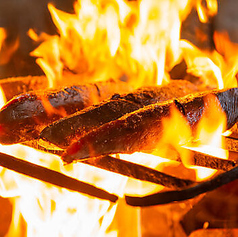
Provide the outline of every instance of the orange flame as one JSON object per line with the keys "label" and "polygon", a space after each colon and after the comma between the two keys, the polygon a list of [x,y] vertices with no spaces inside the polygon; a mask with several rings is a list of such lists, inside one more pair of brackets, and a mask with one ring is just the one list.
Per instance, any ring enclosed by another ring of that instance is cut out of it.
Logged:
{"label": "orange flame", "polygon": [[220,56],[219,60],[219,64],[218,64],[222,71],[223,71],[225,88],[230,87],[236,87],[237,85],[237,81],[233,79],[235,78],[238,72],[238,56],[237,58],[238,50],[238,44],[231,41],[228,34],[225,32],[215,32],[214,35],[214,41],[217,50],[222,57]]}
{"label": "orange flame", "polygon": [[192,155],[191,150],[195,150],[215,156],[222,158],[227,158],[227,154],[223,149],[224,140],[222,134],[226,126],[226,116],[220,105],[219,101],[216,96],[211,95],[205,96],[204,105],[204,109],[202,117],[198,123],[196,127],[197,128],[195,132],[192,131],[187,121],[178,109],[174,105],[171,109],[170,117],[164,119],[163,122],[164,132],[159,144],[157,154],[159,154],[163,157],[176,157],[176,154],[173,154],[175,149],[178,153],[183,163],[187,168],[191,168],[196,170],[197,176],[197,181],[202,180],[209,177],[215,173],[216,171],[206,168],[194,166],[191,161]]}
{"label": "orange flame", "polygon": [[7,36],[6,32],[4,28],[0,27],[0,49],[1,51],[4,42]]}
{"label": "orange flame", "polygon": [[203,52],[195,46],[193,45],[189,42],[185,40],[181,40],[180,42],[183,56],[187,64],[187,71],[188,73],[200,78],[203,81],[204,85],[209,85],[213,84],[213,87],[221,89],[224,88],[224,84],[221,70],[220,69],[214,62],[211,55],[207,52]]}
{"label": "orange flame", "polygon": [[[101,1],[87,0],[82,0],[75,3],[75,14],[66,13],[55,8],[51,3],[47,6],[60,35],[50,36],[44,33],[38,36],[31,28],[28,33],[33,40],[41,42],[40,46],[31,53],[49,79],[49,87],[54,87],[56,80],[63,80],[63,70],[69,70],[91,80],[103,80],[109,78],[126,78],[136,86],[162,84],[170,80],[169,71],[184,58],[187,65],[187,72],[201,79],[206,87],[224,88],[238,86],[234,79],[237,72],[237,60],[234,53],[237,49],[237,45],[231,43],[227,35],[216,32],[213,37],[218,51],[208,52],[203,52],[189,42],[180,39],[181,22],[185,19],[194,5],[196,6],[201,22],[207,22],[217,11],[217,2],[213,0],[206,0],[206,8],[201,0],[193,1],[142,0],[138,1],[110,0]],[[16,174],[8,170],[1,168],[0,173],[2,179],[0,183],[2,197],[20,197],[13,200],[16,214],[13,224],[16,228],[9,231],[8,236],[16,236],[20,234],[14,230],[19,230],[17,222],[21,216],[28,223],[27,235],[42,236],[50,235],[67,236],[87,235],[91,236],[104,235],[115,212],[116,206],[104,201],[96,200],[43,183]],[[191,166],[191,153],[183,147],[191,149],[200,149],[205,146],[222,148],[221,134],[226,120],[215,97],[207,97],[203,116],[194,135],[184,117],[176,108],[172,107],[171,116],[162,122],[166,129],[159,145],[161,157],[168,157],[175,150],[179,153],[184,165],[197,171],[197,179],[203,179],[212,173],[205,175],[205,170]],[[40,152],[28,147],[20,145],[0,146],[1,152],[24,158],[32,162],[40,164],[87,182],[91,183],[122,196],[128,179],[108,172],[103,172],[83,164],[76,164],[63,167],[59,157]],[[168,164],[177,166],[176,161],[169,161],[153,154],[136,153],[132,155],[121,155],[121,158],[159,169]],[[143,183],[140,190],[131,189],[130,185],[130,192],[145,194],[163,188]],[[7,35],[4,29],[0,27],[0,47],[1,57]],[[52,112],[52,107],[44,103],[48,110]],[[198,147],[194,148],[194,140]],[[223,156],[220,152],[217,156]],[[58,111],[64,114],[65,111]],[[17,48],[17,43],[13,48]]]}
{"label": "orange flame", "polygon": [[180,40],[181,55],[186,62],[187,66],[187,71],[188,73],[200,78],[204,83],[204,85],[207,85],[211,88],[226,88],[237,87],[237,82],[236,77],[238,70],[238,59],[237,54],[238,48],[238,44],[231,42],[227,33],[223,32],[214,32],[214,41],[216,46],[216,50],[209,52],[203,51],[199,49],[186,40]]}
{"label": "orange flame", "polygon": [[[12,226],[16,227],[9,230],[8,236],[15,236],[17,230],[20,231],[18,224],[20,216],[27,222],[27,235],[32,236],[46,236],[50,233],[57,236],[100,236],[102,232],[104,237],[116,211],[117,204],[112,204],[108,201],[104,201],[86,196],[78,193],[59,188],[49,184],[38,181],[2,168],[1,171],[1,180],[5,180],[1,184],[1,196],[6,197],[18,197],[11,200],[15,208],[14,212],[18,215],[13,220]],[[54,155],[49,154],[21,145],[13,145],[11,146],[0,146],[1,152],[19,157],[23,157],[32,163],[39,164],[86,182],[90,183],[107,190],[112,193],[116,193],[121,196],[127,179],[106,171],[102,171],[98,172],[96,168],[85,165],[73,165],[64,167],[59,157]]]}
{"label": "orange flame", "polygon": [[48,79],[49,84],[49,88],[53,88],[56,84],[56,80],[61,80],[62,72],[63,68],[63,64],[60,59],[60,55],[59,46],[58,40],[59,40],[57,36],[49,36],[43,33],[39,36],[37,36],[35,32],[31,29],[28,31],[28,35],[34,40],[38,42],[44,41],[39,47],[32,52],[31,53],[32,56],[38,57],[36,61],[40,67],[41,67]]}
{"label": "orange flame", "polygon": [[184,117],[178,109],[174,106],[171,107],[170,115],[169,117],[162,120],[164,130],[161,141],[160,140],[161,144],[159,144],[160,154],[164,157],[171,157],[170,153],[174,151],[170,149],[173,148],[179,152],[181,159],[185,165],[190,165],[190,153],[188,150],[182,149],[182,146],[186,146],[186,145],[190,144],[192,137],[192,132],[190,127],[188,123]]}
{"label": "orange flame", "polygon": [[205,97],[204,105],[204,109],[202,118],[201,118],[197,128],[196,136],[195,140],[199,141],[200,144],[210,144],[210,145],[222,148],[223,140],[221,140],[221,135],[225,129],[226,127],[226,115],[222,108],[221,109],[220,103],[217,97],[213,95],[209,95]]}
{"label": "orange flame", "polygon": [[[41,46],[31,53],[32,55],[38,57],[37,61],[42,67],[47,76],[54,79],[61,77],[63,68],[69,69],[74,72],[97,79],[116,78],[126,75],[133,83],[137,83],[138,87],[144,84],[161,84],[164,80],[168,80],[169,76],[164,69],[171,69],[175,64],[179,56],[179,41],[181,22],[188,13],[191,6],[188,1],[177,1],[171,2],[167,1],[143,0],[136,3],[119,0],[104,2],[97,2],[90,0],[82,0],[75,3],[75,14],[66,13],[56,9],[52,4],[49,4],[49,9],[55,24],[59,30],[60,36],[46,37]],[[42,37],[37,37],[31,30],[30,33],[31,38],[39,42]]]}
{"label": "orange flame", "polygon": [[[196,151],[198,147],[200,151],[218,157],[227,159],[228,155],[226,151],[222,149],[224,146],[224,138],[222,134],[226,127],[226,117],[225,113],[222,109],[218,100],[215,96],[210,95],[205,98],[203,115],[197,127],[195,138],[197,148],[193,147]],[[197,167],[197,176],[198,180],[202,180],[209,177],[217,172],[213,170],[205,168]]]}
{"label": "orange flame", "polygon": [[7,43],[7,31],[2,27],[0,27],[0,65],[3,65],[8,63],[11,58],[12,54],[16,51],[19,46],[19,42],[18,38],[17,40],[13,42]]}
{"label": "orange flame", "polygon": [[62,117],[66,117],[67,115],[67,113],[63,107],[59,108],[57,108],[57,109],[53,107],[49,100],[44,96],[40,96],[42,97],[38,99],[40,99],[45,110],[48,115],[60,115]]}
{"label": "orange flame", "polygon": [[217,0],[207,0],[204,6],[201,0],[193,1],[168,1],[142,0],[137,3],[116,0],[108,2],[97,2],[90,0],[82,0],[75,3],[75,14],[66,13],[57,9],[51,4],[48,6],[54,22],[57,27],[60,34],[59,36],[48,36],[44,33],[38,37],[31,29],[28,33],[33,40],[43,43],[37,49],[32,52],[33,56],[38,57],[37,62],[41,67],[51,82],[62,77],[63,70],[70,70],[76,73],[80,73],[84,77],[97,80],[103,80],[106,78],[119,78],[125,76],[134,84],[140,85],[161,84],[166,83],[170,77],[168,73],[183,57],[188,65],[188,72],[202,79],[205,86],[209,86],[212,88],[221,88],[235,86],[237,85],[232,72],[236,72],[237,63],[235,61],[227,63],[224,59],[217,51],[211,52],[202,52],[190,43],[180,39],[180,33],[181,23],[189,13],[190,9],[195,5],[202,22],[207,22],[209,17],[214,16],[217,11]]}
{"label": "orange flame", "polygon": [[206,0],[206,8],[204,5],[204,1],[200,0],[198,1],[197,1],[196,5],[200,21],[203,23],[205,23],[209,21],[209,17],[214,16],[217,12],[218,5],[217,4],[217,0]]}
{"label": "orange flame", "polygon": [[[114,229],[108,230],[116,211],[117,204],[112,204],[108,201],[101,200],[93,198],[74,192],[69,191],[25,176],[4,168],[0,167],[0,196],[9,198],[13,206],[13,216],[11,225],[6,236],[48,236],[49,234],[53,236],[107,236],[118,235]],[[113,173],[101,170],[82,164],[63,166],[61,159],[58,156],[43,152],[34,149],[20,144],[6,146],[0,145],[0,152],[15,156],[36,164],[40,165],[65,174],[85,182],[91,183],[106,190],[111,193],[115,193],[122,197],[127,178],[119,176]],[[2,90],[2,99],[4,100],[5,96]],[[27,222],[27,228],[22,228]],[[5,104],[6,100],[0,103]]]}

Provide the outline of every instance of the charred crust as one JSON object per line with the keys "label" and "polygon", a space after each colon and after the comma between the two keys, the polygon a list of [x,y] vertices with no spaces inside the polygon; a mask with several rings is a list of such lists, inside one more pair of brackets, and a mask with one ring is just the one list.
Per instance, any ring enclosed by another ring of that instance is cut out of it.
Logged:
{"label": "charred crust", "polygon": [[179,101],[175,99],[174,101],[175,105],[184,116],[186,115],[185,109],[184,108],[182,104],[178,102]]}
{"label": "charred crust", "polygon": [[96,83],[94,85],[96,88],[98,94],[98,98],[101,98],[101,94],[100,89]]}
{"label": "charred crust", "polygon": [[121,95],[117,93],[115,94],[110,98],[113,100],[121,98]]}

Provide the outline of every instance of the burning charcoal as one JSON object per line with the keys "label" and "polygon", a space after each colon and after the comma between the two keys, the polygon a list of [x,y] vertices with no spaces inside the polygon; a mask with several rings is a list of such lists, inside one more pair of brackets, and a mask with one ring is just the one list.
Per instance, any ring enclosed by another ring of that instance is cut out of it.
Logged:
{"label": "burning charcoal", "polygon": [[81,136],[85,133],[103,124],[114,120],[119,118],[125,114],[132,112],[147,105],[155,103],[161,101],[165,101],[173,98],[177,98],[198,90],[198,88],[189,82],[184,80],[179,80],[177,81],[171,81],[168,85],[162,86],[142,88],[135,91],[135,92],[124,95],[114,95],[111,99],[85,109],[78,112],[70,116],[57,121],[47,127],[41,132],[40,136],[43,140],[51,143],[61,148],[67,148],[76,138]]}
{"label": "burning charcoal", "polygon": [[49,90],[43,91],[29,92],[15,97],[6,104],[0,111],[0,143],[5,144],[9,144],[22,142],[36,138],[43,127],[44,127],[56,120],[80,110],[93,104],[97,103],[110,97],[116,92],[124,92],[129,90],[129,86],[123,82],[117,82],[111,79],[107,81],[91,84],[67,87],[63,89],[56,91]]}
{"label": "burning charcoal", "polygon": [[227,129],[231,128],[237,121],[238,115],[237,111],[238,105],[238,87],[226,90],[217,90],[205,92],[187,96],[176,100],[153,104],[126,115],[118,119],[105,124],[81,137],[78,141],[73,143],[66,151],[62,158],[67,164],[75,160],[115,153],[132,153],[138,151],[142,151],[147,152],[155,149],[159,142],[163,132],[162,119],[170,116],[171,107],[176,106],[187,120],[193,130],[195,129],[197,124],[201,117],[205,106],[204,100],[213,95],[217,98],[222,108],[226,115],[227,121]]}

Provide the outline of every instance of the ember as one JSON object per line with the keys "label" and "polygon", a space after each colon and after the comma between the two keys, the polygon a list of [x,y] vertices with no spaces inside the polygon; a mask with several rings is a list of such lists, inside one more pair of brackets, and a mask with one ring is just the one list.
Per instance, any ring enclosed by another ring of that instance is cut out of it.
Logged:
{"label": "ember", "polygon": [[[0,81],[1,92],[0,129],[0,162],[1,170],[0,195],[9,199],[13,208],[13,215],[11,225],[6,236],[141,236],[143,221],[138,225],[138,210],[143,214],[145,209],[130,209],[130,206],[139,207],[169,204],[160,208],[173,222],[177,217],[178,233],[174,236],[185,236],[201,226],[188,227],[188,218],[196,211],[196,207],[205,203],[212,206],[216,201],[210,191],[222,193],[234,188],[232,182],[237,179],[238,141],[237,137],[238,101],[237,75],[238,71],[237,44],[232,42],[228,33],[211,24],[215,21],[220,22],[219,17],[221,7],[216,0],[194,1],[140,0],[136,1],[116,0],[105,1],[77,0],[69,14],[50,3],[46,10],[51,19],[40,19],[53,23],[58,31],[43,31],[34,26],[25,27],[24,36],[31,47],[25,59],[20,53],[24,47],[22,33],[14,38],[9,27],[0,27],[0,68],[4,69],[0,77],[15,76]],[[121,224],[128,214],[120,214],[121,206],[124,211],[133,210],[132,219],[136,224]],[[158,232],[154,236],[164,236],[170,232],[169,228],[162,233]],[[209,228],[209,221],[205,217],[202,227]],[[210,221],[216,228],[224,228],[225,224],[217,225]],[[176,213],[172,211],[172,207],[177,207]],[[129,226],[125,231],[121,226]],[[146,237],[151,233],[143,233]],[[224,217],[225,221],[230,217]]]}

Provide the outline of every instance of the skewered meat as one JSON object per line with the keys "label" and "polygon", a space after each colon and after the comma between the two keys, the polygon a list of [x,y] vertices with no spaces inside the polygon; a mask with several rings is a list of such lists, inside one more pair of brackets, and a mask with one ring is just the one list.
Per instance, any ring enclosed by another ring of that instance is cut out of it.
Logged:
{"label": "skewered meat", "polygon": [[110,99],[80,111],[68,117],[63,118],[44,128],[40,135],[43,140],[55,145],[63,149],[68,147],[76,138],[81,136],[90,130],[103,124],[114,120],[119,118],[125,114],[139,109],[147,105],[183,96],[198,90],[196,86],[189,82],[184,80],[171,81],[168,85],[162,86],[141,88],[136,90],[135,92],[124,95],[120,95],[116,94]]}
{"label": "skewered meat", "polygon": [[51,90],[30,92],[16,96],[3,107],[0,112],[0,143],[5,144],[9,144],[22,142],[36,138],[44,127],[56,120],[80,110],[93,104],[95,104],[110,97],[116,92],[124,93],[129,91],[129,86],[123,82],[117,82],[111,79],[106,81],[90,84],[67,87],[60,90]]}
{"label": "skewered meat", "polygon": [[231,128],[237,121],[238,117],[238,87],[226,90],[217,90],[200,93],[183,97],[183,98],[150,105],[126,115],[118,119],[105,124],[81,137],[68,148],[62,158],[67,164],[75,160],[104,155],[115,153],[132,153],[138,151],[143,151],[147,152],[153,150],[157,146],[163,132],[162,121],[163,118],[170,116],[171,107],[174,106],[180,110],[182,116],[186,118],[192,129],[195,128],[202,115],[205,106],[209,105],[204,103],[207,98],[213,96],[226,114],[227,122],[227,129]]}

